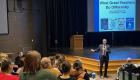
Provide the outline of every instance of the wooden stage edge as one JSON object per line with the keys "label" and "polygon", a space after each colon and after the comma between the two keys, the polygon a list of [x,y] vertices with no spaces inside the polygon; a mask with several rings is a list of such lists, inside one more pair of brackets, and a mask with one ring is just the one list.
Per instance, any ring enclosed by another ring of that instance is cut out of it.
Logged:
{"label": "wooden stage edge", "polygon": [[[99,61],[99,60],[89,58],[85,57],[78,56],[66,55],[65,54],[66,60],[68,60],[72,65],[75,60],[80,60],[82,62],[83,66],[83,68],[88,70],[90,72],[94,72],[98,74],[99,74],[99,68],[100,70],[99,66],[100,68]],[[121,66],[126,63],[126,60],[111,60],[109,61],[108,72],[110,74],[116,74],[117,73],[117,69]],[[132,63],[135,64],[140,64],[140,59],[132,59]]]}

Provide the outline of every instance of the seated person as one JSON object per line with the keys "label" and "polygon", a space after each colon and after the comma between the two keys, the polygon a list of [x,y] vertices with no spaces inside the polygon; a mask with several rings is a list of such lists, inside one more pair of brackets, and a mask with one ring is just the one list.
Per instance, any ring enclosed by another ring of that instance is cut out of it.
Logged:
{"label": "seated person", "polygon": [[71,76],[73,76],[78,79],[80,79],[89,80],[89,76],[87,72],[88,71],[84,71],[82,65],[82,64],[80,60],[76,60],[73,65],[73,70],[71,72]]}
{"label": "seated person", "polygon": [[52,67],[51,62],[51,60],[49,58],[45,57],[43,59],[42,57],[41,64],[41,68],[44,69],[48,70],[49,71],[57,76],[61,75],[61,73],[58,68],[56,68]]}
{"label": "seated person", "polygon": [[61,73],[62,73],[62,67],[61,69],[62,64],[65,60],[65,56],[63,55],[58,54],[60,55],[59,59],[56,59],[56,60],[55,64],[57,68],[58,68]]}
{"label": "seated person", "polygon": [[57,80],[57,77],[49,71],[47,70],[40,70],[40,65],[41,57],[40,53],[34,50],[30,50],[32,51],[28,51],[26,55],[25,54],[24,65],[23,72],[20,73],[20,80]]}
{"label": "seated person", "polygon": [[0,62],[3,62],[4,60],[8,60],[8,55],[4,53],[0,53]]}
{"label": "seated person", "polygon": [[127,58],[127,63],[123,65],[120,69],[121,70],[123,70],[129,72],[134,72],[134,69],[136,69],[135,65],[133,64],[131,58]]}
{"label": "seated person", "polygon": [[65,61],[65,57],[61,54],[56,54],[55,57],[55,67],[59,68],[60,64],[64,61]]}
{"label": "seated person", "polygon": [[131,73],[135,73],[136,69],[137,69],[133,63],[132,62],[131,58],[127,58],[126,62],[127,60],[126,64],[125,64],[118,68],[117,73],[117,80],[118,80],[119,74],[120,69],[122,71],[126,71]]}
{"label": "seated person", "polygon": [[12,62],[8,60],[4,60],[1,64],[1,69],[0,76],[0,80],[19,80],[19,77],[11,74],[13,68],[11,63]]}
{"label": "seated person", "polygon": [[63,62],[61,68],[62,66],[62,76],[61,74],[58,78],[58,80],[76,80],[76,79],[70,76],[71,64],[67,61],[65,61]]}
{"label": "seated person", "polygon": [[17,71],[15,72],[18,74],[22,72],[23,72],[24,62],[23,60],[20,60]]}
{"label": "seated person", "polygon": [[14,61],[15,65],[19,66],[21,61],[21,60],[24,56],[23,52],[19,52],[18,56],[15,58],[15,63]]}
{"label": "seated person", "polygon": [[55,67],[55,57],[53,56],[48,57],[50,58],[51,62],[51,66],[54,67]]}
{"label": "seated person", "polygon": [[0,72],[1,70],[2,63],[4,60],[8,60],[9,59],[7,54],[3,53],[0,53]]}
{"label": "seated person", "polygon": [[50,56],[49,58],[51,62],[51,66],[54,68],[58,68],[61,73],[62,73],[62,71],[61,66],[63,61],[65,61],[65,56],[60,54],[56,54],[55,56]]}
{"label": "seated person", "polygon": [[18,75],[23,69],[24,61],[23,63],[24,57],[23,51],[22,53],[21,51],[15,59],[15,60],[14,64],[16,65],[14,65],[12,74],[14,75]]}

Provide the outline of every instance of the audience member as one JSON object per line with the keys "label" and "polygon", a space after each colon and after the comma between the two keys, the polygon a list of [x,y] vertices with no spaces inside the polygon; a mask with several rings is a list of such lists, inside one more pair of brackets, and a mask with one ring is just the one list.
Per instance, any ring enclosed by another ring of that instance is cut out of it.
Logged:
{"label": "audience member", "polygon": [[23,72],[24,65],[24,61],[21,59],[18,65],[18,68],[16,72],[18,74],[22,72]]}
{"label": "audience member", "polygon": [[59,68],[60,64],[63,62],[63,58],[61,54],[56,54],[55,57],[55,67]]}
{"label": "audience member", "polygon": [[0,53],[0,62],[4,62],[2,61],[7,60],[9,59],[7,54],[3,53]]}
{"label": "audience member", "polygon": [[73,70],[71,71],[71,75],[75,77],[76,78],[81,80],[81,79],[85,80],[89,80],[89,76],[87,72],[88,71],[84,71],[82,66],[82,62],[80,60],[76,60],[73,65]]}
{"label": "audience member", "polygon": [[0,72],[1,70],[2,63],[4,60],[8,60],[8,55],[3,53],[0,53]]}
{"label": "audience member", "polygon": [[51,62],[51,60],[47,57],[43,57],[45,58],[42,58],[41,62],[41,66],[42,68],[47,70],[56,75],[57,76],[61,75],[61,73],[58,68],[56,68],[52,67]]}
{"label": "audience member", "polygon": [[56,66],[60,71],[62,74],[62,64],[65,60],[65,56],[64,56],[60,54],[58,55],[61,57],[58,58],[55,64]]}
{"label": "audience member", "polygon": [[33,51],[28,51],[26,55],[25,54],[24,65],[23,71],[24,72],[20,73],[20,80],[57,80],[57,77],[47,70],[40,70],[40,66],[41,56],[39,52],[32,50]]}
{"label": "audience member", "polygon": [[58,80],[77,80],[75,78],[70,76],[71,64],[67,61],[65,61],[63,62],[61,68],[62,66],[62,76],[61,74],[58,78]]}
{"label": "audience member", "polygon": [[15,65],[16,65],[20,66],[21,64],[21,60],[24,56],[23,52],[19,52],[18,56],[15,58]]}
{"label": "audience member", "polygon": [[11,61],[7,60],[3,60],[5,61],[2,61],[1,66],[0,79],[1,80],[19,80],[19,77],[17,76],[15,76],[11,74],[13,67]]}
{"label": "audience member", "polygon": [[135,73],[137,68],[135,66],[132,62],[131,58],[127,58],[126,62],[127,63],[118,68],[117,73],[117,79],[115,80],[119,80],[118,79],[120,75],[119,76],[119,71],[126,71],[130,73]]}
{"label": "audience member", "polygon": [[48,57],[50,58],[52,67],[55,67],[55,57],[53,56]]}
{"label": "audience member", "polygon": [[136,69],[135,65],[133,64],[131,58],[127,58],[127,63],[123,65],[120,69],[121,71],[121,69],[128,72],[132,72],[130,73],[134,72],[134,69]]}

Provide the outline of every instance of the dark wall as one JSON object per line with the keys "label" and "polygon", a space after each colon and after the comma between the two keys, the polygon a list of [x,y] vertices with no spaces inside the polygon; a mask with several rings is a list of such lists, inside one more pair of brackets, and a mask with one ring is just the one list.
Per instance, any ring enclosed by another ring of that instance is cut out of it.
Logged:
{"label": "dark wall", "polygon": [[96,47],[101,43],[103,38],[106,38],[107,39],[109,44],[113,47],[117,47],[118,45],[118,47],[127,46],[140,46],[140,38],[139,37],[140,31],[136,31],[132,32],[96,32],[86,33],[85,38],[85,47],[95,47],[96,45]]}
{"label": "dark wall", "polygon": [[[40,34],[41,20],[40,21],[41,17],[40,9],[39,5],[40,6],[39,0],[7,0],[8,12],[8,20],[9,34],[4,35],[0,35],[0,52],[17,52],[25,50],[24,51],[31,49],[38,49],[38,45],[39,47],[40,46],[40,42],[39,38]],[[35,46],[36,44],[37,46]]]}

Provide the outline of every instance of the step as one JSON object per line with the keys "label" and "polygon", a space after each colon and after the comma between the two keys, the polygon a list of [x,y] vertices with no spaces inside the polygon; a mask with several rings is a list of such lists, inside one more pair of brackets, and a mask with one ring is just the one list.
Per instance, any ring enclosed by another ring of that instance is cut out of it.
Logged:
{"label": "step", "polygon": [[[66,58],[72,65],[74,61],[77,60],[81,60],[82,64],[83,64],[83,68],[84,68],[91,72],[99,73],[100,67],[99,63],[100,65],[99,60],[92,59],[84,57],[76,56],[66,56]],[[108,69],[108,73],[113,74],[115,73],[116,74],[118,68],[127,62],[125,61],[127,60],[110,60],[109,62]],[[133,58],[132,63],[137,64],[139,64],[140,63],[140,59],[134,59]],[[104,67],[103,68],[104,70]]]}
{"label": "step", "polygon": [[[96,70],[88,68],[85,69],[89,72],[94,72],[98,74],[100,73],[100,70]],[[111,74],[116,74],[117,73],[117,69],[108,69],[108,73]],[[104,68],[103,71],[104,73]]]}

